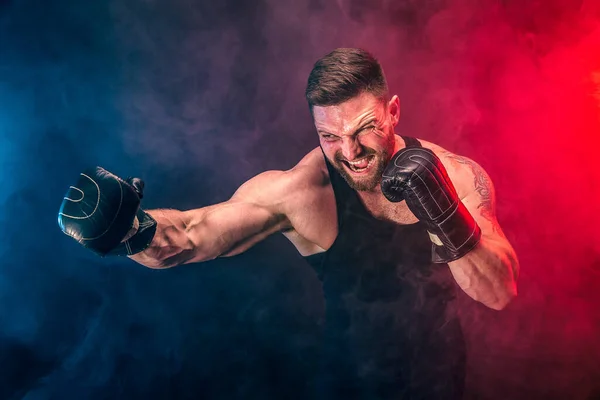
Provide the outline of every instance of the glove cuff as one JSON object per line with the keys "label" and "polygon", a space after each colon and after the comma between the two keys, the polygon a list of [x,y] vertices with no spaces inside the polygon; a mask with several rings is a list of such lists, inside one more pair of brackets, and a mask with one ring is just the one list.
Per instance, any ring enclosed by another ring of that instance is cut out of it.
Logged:
{"label": "glove cuff", "polygon": [[137,232],[131,237],[110,251],[107,255],[112,256],[130,256],[141,252],[148,248],[151,243],[157,228],[157,222],[147,213],[140,208],[139,208],[136,215],[139,222],[139,227]]}
{"label": "glove cuff", "polygon": [[457,260],[465,255],[473,249],[479,242],[481,238],[481,230],[477,223],[461,201],[458,201],[456,205],[453,209],[437,222],[430,224],[431,230],[440,240],[443,245],[432,244],[432,261],[435,263],[446,263]]}

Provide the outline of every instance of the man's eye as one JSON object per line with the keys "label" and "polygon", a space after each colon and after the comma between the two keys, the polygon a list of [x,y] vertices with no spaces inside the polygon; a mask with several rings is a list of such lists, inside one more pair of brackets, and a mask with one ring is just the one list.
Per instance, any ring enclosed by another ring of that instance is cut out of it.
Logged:
{"label": "man's eye", "polygon": [[331,135],[322,135],[322,138],[325,140],[330,140],[328,141],[334,140],[338,137]]}

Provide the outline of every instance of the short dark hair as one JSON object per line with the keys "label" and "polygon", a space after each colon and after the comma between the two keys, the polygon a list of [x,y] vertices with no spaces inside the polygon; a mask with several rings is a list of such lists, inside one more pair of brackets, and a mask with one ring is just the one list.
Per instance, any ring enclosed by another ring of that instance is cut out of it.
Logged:
{"label": "short dark hair", "polygon": [[305,94],[311,113],[314,106],[326,106],[337,105],[353,98],[363,93],[370,93],[385,101],[388,96],[388,87],[382,67],[376,58],[365,50],[354,48],[338,48],[317,61],[309,75]]}

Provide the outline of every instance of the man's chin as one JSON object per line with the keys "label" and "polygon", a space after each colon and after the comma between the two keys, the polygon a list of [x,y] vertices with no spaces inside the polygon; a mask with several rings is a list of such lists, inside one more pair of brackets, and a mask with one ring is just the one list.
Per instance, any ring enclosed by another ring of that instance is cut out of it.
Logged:
{"label": "man's chin", "polygon": [[361,177],[357,179],[349,172],[344,169],[338,170],[346,182],[353,190],[360,191],[372,191],[380,184],[381,178],[380,180],[381,175],[374,174],[370,176]]}
{"label": "man's chin", "polygon": [[360,182],[354,181],[350,181],[346,180],[346,181],[351,188],[356,191],[366,192],[370,192],[375,190],[379,184],[381,180],[359,181]]}
{"label": "man's chin", "polygon": [[353,173],[343,162],[339,161],[334,164],[333,165],[338,172],[352,189],[358,191],[373,191],[378,187],[381,181],[381,178],[385,165],[380,159],[377,159],[368,174]]}

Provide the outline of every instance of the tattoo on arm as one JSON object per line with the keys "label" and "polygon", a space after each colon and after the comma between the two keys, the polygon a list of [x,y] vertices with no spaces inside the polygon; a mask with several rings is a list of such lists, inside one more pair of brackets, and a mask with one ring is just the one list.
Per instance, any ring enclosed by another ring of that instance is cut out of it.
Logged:
{"label": "tattoo on arm", "polygon": [[493,206],[493,201],[492,184],[486,173],[480,166],[470,159],[447,152],[443,153],[450,159],[460,164],[469,166],[474,176],[474,183],[475,191],[479,194],[481,203],[476,207],[481,210],[481,215],[492,224],[494,232],[498,231],[495,220]]}

